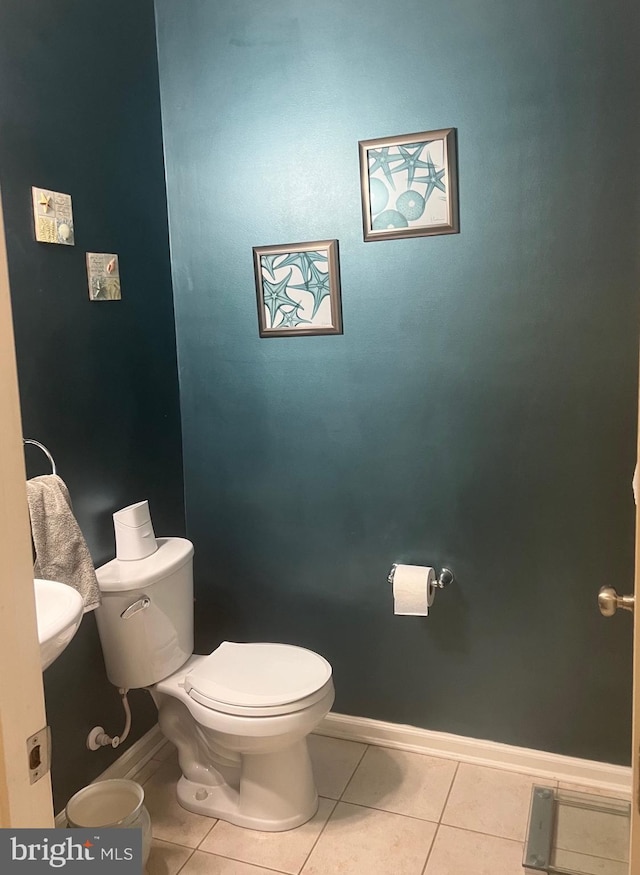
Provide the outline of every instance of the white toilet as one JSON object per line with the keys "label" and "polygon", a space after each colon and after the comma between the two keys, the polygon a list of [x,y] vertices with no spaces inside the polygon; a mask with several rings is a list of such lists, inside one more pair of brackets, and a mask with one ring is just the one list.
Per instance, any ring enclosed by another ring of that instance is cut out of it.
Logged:
{"label": "white toilet", "polygon": [[331,665],[322,657],[303,648],[281,644],[224,642],[208,656],[193,655],[193,544],[182,538],[157,539],[157,550],[145,558],[126,561],[117,558],[96,570],[103,603],[95,612],[109,681],[121,689],[148,687],[157,705],[161,732],[177,746],[182,775],[177,786],[178,801],[185,809],[254,829],[276,831],[291,829],[309,820],[317,810],[318,800],[305,738],[329,712],[334,699]]}

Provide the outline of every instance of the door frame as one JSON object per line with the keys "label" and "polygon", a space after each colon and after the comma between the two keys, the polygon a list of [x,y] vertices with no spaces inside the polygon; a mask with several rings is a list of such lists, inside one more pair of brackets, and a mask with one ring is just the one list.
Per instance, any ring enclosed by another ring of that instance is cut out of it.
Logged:
{"label": "door frame", "polygon": [[0,716],[0,827],[54,827],[50,772],[34,783],[30,783],[26,740],[46,725],[44,690],[37,635],[30,529],[25,486],[26,479],[21,422],[3,215],[0,199],[0,557]]}
{"label": "door frame", "polygon": [[640,872],[640,602],[640,508],[637,504],[640,500],[639,490],[640,481],[640,377],[639,379],[637,465],[634,477],[634,490],[636,501],[635,542],[635,566],[634,581],[635,603],[633,621],[633,698],[632,721],[632,789],[629,875],[635,875]]}

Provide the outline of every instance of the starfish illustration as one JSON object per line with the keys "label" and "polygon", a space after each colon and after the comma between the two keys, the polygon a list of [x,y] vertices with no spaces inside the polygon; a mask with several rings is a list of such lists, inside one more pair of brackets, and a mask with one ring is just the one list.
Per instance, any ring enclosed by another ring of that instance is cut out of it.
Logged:
{"label": "starfish illustration", "polygon": [[[404,163],[393,168],[393,174],[406,170],[408,175],[407,187],[409,188],[413,185],[415,171],[419,168],[428,168],[429,164],[420,160],[420,156],[427,143],[421,143],[417,144],[409,144],[406,147],[398,146]],[[409,149],[416,150],[410,153]]]}
{"label": "starfish illustration", "polygon": [[297,266],[304,277],[308,277],[313,269],[316,261],[321,262],[327,262],[328,258],[326,252],[318,251],[304,251],[306,252],[292,253],[288,254],[278,267],[283,267],[291,265]]}
{"label": "starfish illustration", "polygon": [[312,261],[309,265],[309,270],[307,280],[320,280],[328,277],[328,273],[326,271],[320,270],[318,266],[314,263]]}
{"label": "starfish illustration", "polygon": [[297,305],[289,310],[280,309],[281,317],[282,317],[280,322],[277,327],[290,328],[294,328],[298,325],[303,323],[310,324],[309,320],[298,318],[298,310],[301,305]]}
{"label": "starfish illustration", "polygon": [[275,316],[282,305],[297,305],[297,302],[288,295],[286,290],[292,274],[291,269],[285,278],[277,283],[272,283],[263,278],[263,297],[264,303],[270,313],[272,327],[275,320]]}
{"label": "starfish illustration", "polygon": [[391,169],[390,164],[402,159],[402,155],[389,155],[389,147],[383,147],[379,150],[373,149],[369,150],[369,176],[371,177],[378,169],[382,169],[390,185],[395,189],[395,185],[392,178],[392,172],[395,172],[396,168]]}
{"label": "starfish illustration", "polygon": [[426,202],[436,188],[443,192],[447,191],[442,179],[445,173],[445,169],[437,171],[434,163],[431,158],[428,152],[427,159],[428,176],[415,179],[415,182],[419,182],[427,184],[427,189],[424,196]]}
{"label": "starfish illustration", "polygon": [[312,319],[316,314],[318,309],[323,299],[330,294],[329,279],[329,274],[319,272],[317,276],[312,276],[303,284],[290,287],[292,288],[310,292],[314,299],[314,305],[312,315]]}
{"label": "starfish illustration", "polygon": [[273,254],[269,255],[261,255],[261,264],[264,269],[268,270],[271,275],[274,276],[275,261],[282,256],[279,254]]}

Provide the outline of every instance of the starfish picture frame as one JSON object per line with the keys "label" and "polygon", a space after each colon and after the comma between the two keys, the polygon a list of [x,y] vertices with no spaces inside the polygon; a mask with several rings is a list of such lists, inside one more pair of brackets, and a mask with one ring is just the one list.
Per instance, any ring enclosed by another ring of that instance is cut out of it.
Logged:
{"label": "starfish picture frame", "polygon": [[456,149],[456,128],[448,128],[384,138],[359,141],[361,189],[364,241],[459,233]]}
{"label": "starfish picture frame", "polygon": [[276,337],[333,334],[342,334],[341,300],[338,255],[338,241],[334,239],[253,248],[259,331],[260,337]]}

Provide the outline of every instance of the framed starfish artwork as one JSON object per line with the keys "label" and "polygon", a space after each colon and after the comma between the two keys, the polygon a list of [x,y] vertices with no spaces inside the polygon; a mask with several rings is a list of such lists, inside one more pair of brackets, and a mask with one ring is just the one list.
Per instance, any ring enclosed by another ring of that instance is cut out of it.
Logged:
{"label": "framed starfish artwork", "polygon": [[362,210],[365,241],[455,233],[459,232],[455,128],[450,128],[385,138],[359,141]]}
{"label": "framed starfish artwork", "polygon": [[253,248],[258,313],[259,333],[261,337],[275,337],[330,334],[342,334],[341,303],[337,239],[258,247]]}

